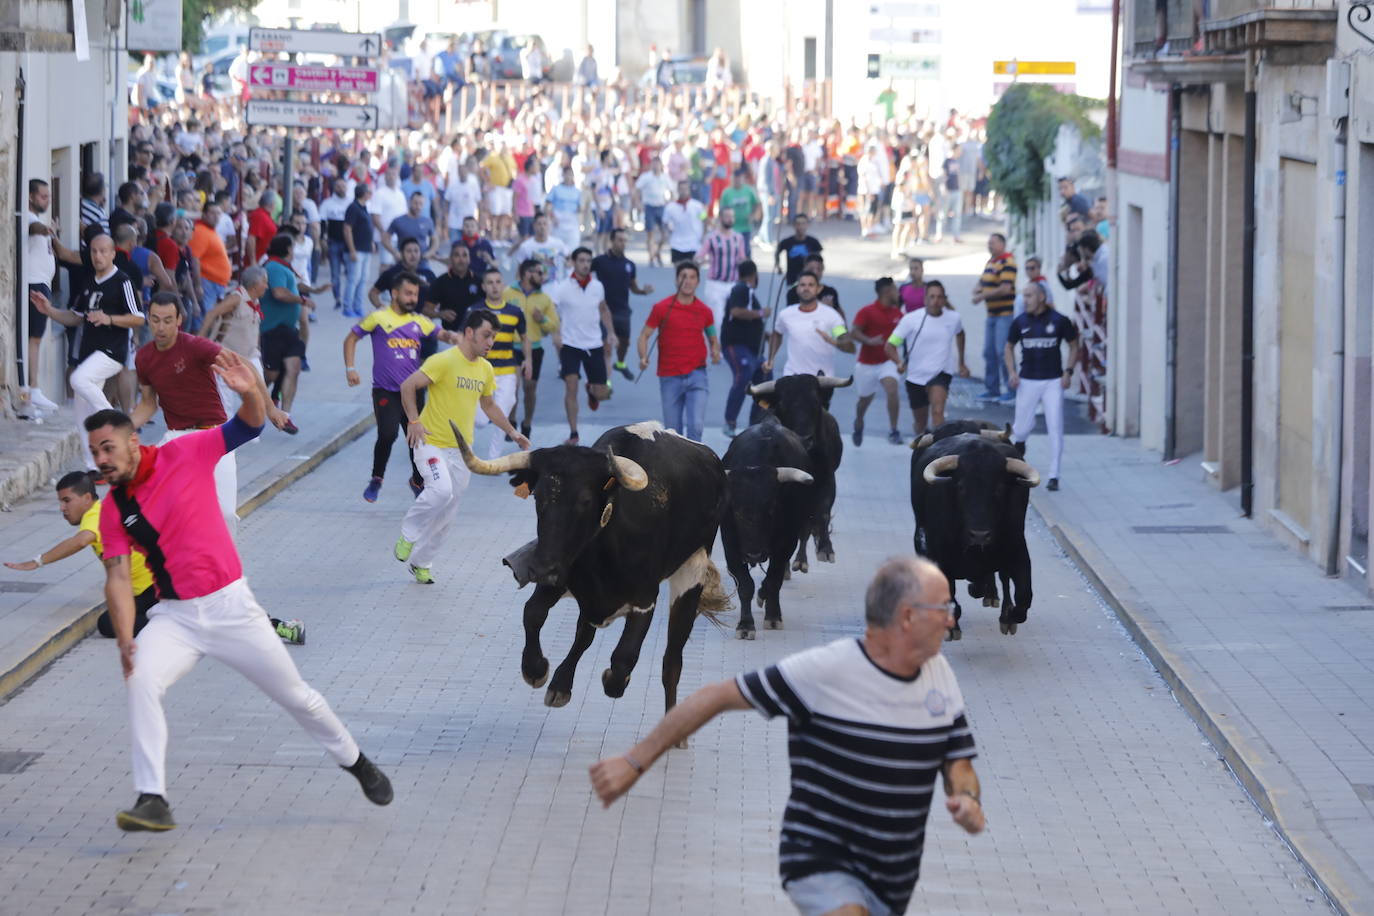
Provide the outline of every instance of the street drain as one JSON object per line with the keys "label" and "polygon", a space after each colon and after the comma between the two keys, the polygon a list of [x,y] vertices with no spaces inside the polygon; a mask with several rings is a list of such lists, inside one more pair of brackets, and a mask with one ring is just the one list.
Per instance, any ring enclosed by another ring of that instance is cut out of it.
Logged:
{"label": "street drain", "polygon": [[1340,612],[1355,611],[1374,611],[1374,605],[1369,605],[1330,605],[1322,607],[1324,610]]}
{"label": "street drain", "polygon": [[46,583],[30,581],[0,580],[0,593],[12,593],[31,594],[36,593],[47,587]]}
{"label": "street drain", "polygon": [[33,762],[41,756],[41,752],[7,751],[0,751],[0,774],[8,775],[21,773]]}
{"label": "street drain", "polygon": [[1143,525],[1139,526],[1132,526],[1132,532],[1139,534],[1227,534],[1232,533],[1228,526],[1222,525]]}

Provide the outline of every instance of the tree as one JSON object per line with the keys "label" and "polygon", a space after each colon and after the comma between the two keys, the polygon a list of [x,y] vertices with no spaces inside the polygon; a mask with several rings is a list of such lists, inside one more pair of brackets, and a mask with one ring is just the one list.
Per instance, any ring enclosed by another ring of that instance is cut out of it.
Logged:
{"label": "tree", "polygon": [[1103,106],[1100,101],[1059,91],[1050,85],[1018,82],[1012,85],[992,108],[987,124],[984,156],[992,186],[1004,199],[1010,212],[1016,217],[1024,218],[1033,206],[1046,198],[1045,159],[1053,154],[1059,127],[1066,123],[1073,125],[1085,139],[1098,135],[1101,129],[1084,114],[1089,109]]}
{"label": "tree", "polygon": [[250,11],[255,4],[255,0],[182,0],[183,11],[182,24],[182,49],[194,54],[199,51],[203,38],[206,20],[226,10],[235,10]]}

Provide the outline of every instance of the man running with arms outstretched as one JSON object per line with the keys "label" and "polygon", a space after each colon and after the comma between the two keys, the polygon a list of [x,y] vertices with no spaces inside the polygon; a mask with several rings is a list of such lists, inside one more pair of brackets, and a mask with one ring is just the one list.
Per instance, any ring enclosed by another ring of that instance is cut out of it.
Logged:
{"label": "man running with arms outstretched", "polygon": [[[484,308],[472,308],[464,320],[462,334],[456,345],[427,359],[401,386],[402,403],[408,420],[407,439],[412,448],[413,460],[424,478],[424,488],[403,519],[400,536],[393,550],[397,561],[408,562],[411,573],[420,584],[434,584],[431,565],[453,520],[472,475],[461,456],[454,433],[455,426],[471,444],[478,405],[491,423],[514,440],[520,449],[532,448],[527,438],[514,429],[494,398],[496,385],[494,369],[484,356],[492,349],[498,327],[498,316]],[[429,395],[422,414],[417,407],[417,391],[428,389]]]}
{"label": "man running with arms outstretched", "polygon": [[[222,426],[189,434],[158,448],[141,445],[130,418],[117,410],[102,410],[84,419],[91,454],[111,492],[102,503],[100,530],[107,576],[105,594],[113,623],[129,697],[136,804],[118,814],[115,822],[124,830],[169,830],[175,826],[166,798],[165,763],[168,732],[162,702],[165,691],[207,654],[234,668],[285,709],[346,769],[357,778],[367,799],[378,805],[390,804],[393,794],[389,779],[367,759],[322,696],[301,677],[244,578],[241,562],[218,507],[213,474],[220,457],[259,435],[266,421],[266,406],[252,368],[231,350],[221,351],[214,370],[243,401],[238,414]],[[135,602],[130,577],[130,553],[136,548],[144,555],[160,597],[143,631],[134,639]]]}

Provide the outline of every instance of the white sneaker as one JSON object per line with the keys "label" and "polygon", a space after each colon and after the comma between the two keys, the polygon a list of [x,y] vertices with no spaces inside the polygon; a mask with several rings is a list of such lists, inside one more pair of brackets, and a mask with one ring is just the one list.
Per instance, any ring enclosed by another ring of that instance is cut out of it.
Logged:
{"label": "white sneaker", "polygon": [[47,398],[39,388],[31,387],[28,391],[31,403],[42,411],[53,413],[59,411],[59,405]]}

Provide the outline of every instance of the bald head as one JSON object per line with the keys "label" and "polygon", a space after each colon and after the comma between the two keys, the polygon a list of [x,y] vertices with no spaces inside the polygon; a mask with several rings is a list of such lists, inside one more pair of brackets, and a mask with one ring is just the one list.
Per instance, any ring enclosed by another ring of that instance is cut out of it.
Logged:
{"label": "bald head", "polygon": [[918,556],[891,557],[880,567],[868,586],[865,596],[865,621],[871,627],[884,628],[891,624],[899,608],[906,603],[930,603],[935,601],[926,594],[946,586],[946,579],[934,563]]}

